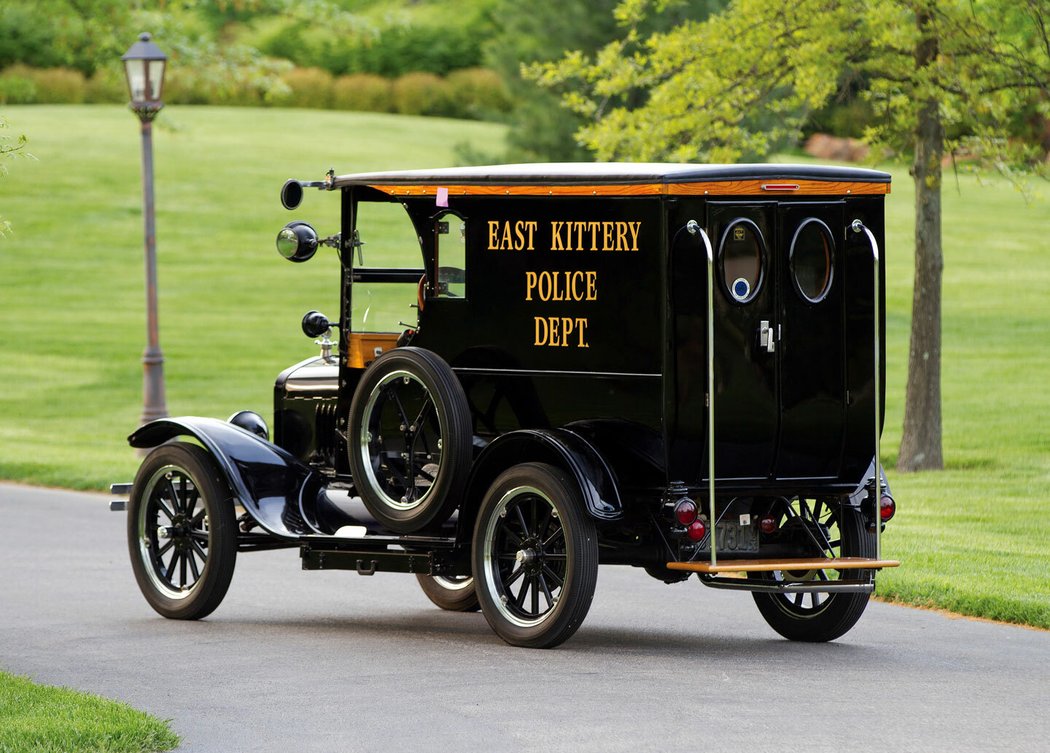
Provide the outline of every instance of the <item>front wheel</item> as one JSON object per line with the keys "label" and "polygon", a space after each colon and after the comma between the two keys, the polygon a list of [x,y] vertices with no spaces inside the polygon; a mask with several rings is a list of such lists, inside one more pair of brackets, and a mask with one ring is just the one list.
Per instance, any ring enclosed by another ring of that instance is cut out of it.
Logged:
{"label": "front wheel", "polygon": [[560,470],[547,464],[527,463],[513,467],[499,476],[488,490],[479,510],[473,541],[473,570],[482,611],[493,630],[510,645],[546,649],[562,643],[575,633],[588,612],[596,584],[598,564],[598,546],[594,522],[587,514],[577,485]]}
{"label": "front wheel", "polygon": [[169,443],[156,448],[144,460],[136,476],[129,500],[127,524],[129,552],[135,578],[143,595],[154,610],[166,618],[193,620],[207,616],[221,603],[231,582],[237,553],[237,532],[235,516],[228,489],[207,452],[197,446],[184,443]]}
{"label": "front wheel", "polygon": [[[783,637],[800,642],[825,642],[833,640],[848,632],[860,618],[870,598],[870,593],[833,593],[815,592],[775,594],[754,593],[753,597],[760,612],[769,625]],[[875,536],[867,531],[861,511],[848,505],[826,506],[818,501],[811,506],[802,501],[791,503],[793,508],[787,525],[809,527],[812,538],[821,542],[823,551],[803,551],[802,556],[875,557]],[[827,569],[802,573],[776,572],[770,574],[773,580],[811,581],[816,583],[841,579],[843,572]],[[872,570],[849,570],[846,578],[865,581],[872,577]]]}

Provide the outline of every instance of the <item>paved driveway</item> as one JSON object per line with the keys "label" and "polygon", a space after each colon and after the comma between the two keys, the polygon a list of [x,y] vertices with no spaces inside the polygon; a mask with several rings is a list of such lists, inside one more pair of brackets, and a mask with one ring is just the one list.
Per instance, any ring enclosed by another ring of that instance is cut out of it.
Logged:
{"label": "paved driveway", "polygon": [[693,582],[668,587],[631,568],[602,568],[590,616],[573,639],[554,651],[509,648],[496,638],[480,615],[443,613],[429,604],[410,575],[301,572],[295,550],[241,555],[229,595],[210,619],[195,623],[167,621],[155,615],[137,591],[124,546],[125,514],[108,513],[106,496],[0,485],[0,668],[44,683],[65,685],[118,699],[172,721],[188,752],[300,751],[729,751],[1050,751],[1050,634],[875,603],[849,635],[830,645],[800,645],[781,640],[765,626],[748,595],[706,589]]}

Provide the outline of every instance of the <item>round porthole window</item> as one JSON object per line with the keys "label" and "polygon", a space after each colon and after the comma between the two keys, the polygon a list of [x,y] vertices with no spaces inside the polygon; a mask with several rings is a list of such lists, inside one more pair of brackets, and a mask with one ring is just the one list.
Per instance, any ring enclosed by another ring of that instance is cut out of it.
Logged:
{"label": "round porthole window", "polygon": [[727,227],[721,239],[719,251],[723,285],[733,300],[739,303],[746,303],[754,299],[762,284],[765,249],[761,232],[755,223],[746,219],[737,219]]}
{"label": "round porthole window", "polygon": [[833,275],[834,240],[831,231],[825,223],[815,218],[810,218],[802,222],[795,233],[790,250],[790,264],[796,289],[803,298],[812,303],[821,302],[827,295],[831,286]]}

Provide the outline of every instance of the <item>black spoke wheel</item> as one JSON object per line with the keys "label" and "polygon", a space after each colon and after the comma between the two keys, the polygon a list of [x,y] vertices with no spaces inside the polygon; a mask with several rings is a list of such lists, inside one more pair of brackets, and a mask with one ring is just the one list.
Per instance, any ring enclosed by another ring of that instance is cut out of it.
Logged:
{"label": "black spoke wheel", "polygon": [[469,576],[434,576],[417,574],[417,580],[421,588],[430,601],[443,610],[452,611],[476,611],[480,608],[474,585],[474,579]]}
{"label": "black spoke wheel", "polygon": [[170,443],[154,449],[140,466],[130,495],[127,523],[129,552],[136,581],[149,604],[164,617],[175,619],[200,619],[215,610],[226,594],[233,575],[237,550],[236,520],[229,492],[208,453],[197,446],[183,443]]}
{"label": "black spoke wheel", "polygon": [[[783,637],[801,642],[824,642],[836,639],[850,630],[860,618],[870,598],[868,593],[832,593],[816,591],[812,592],[778,594],[754,593],[753,597],[760,612],[770,626]],[[800,547],[799,557],[875,557],[875,536],[867,531],[860,510],[847,505],[825,505],[820,502],[808,503],[804,500],[791,502],[780,531],[796,529],[796,540],[807,542]],[[843,579],[867,581],[872,577],[872,570],[839,570],[823,569],[803,572],[775,572],[760,575],[779,582],[831,582]]]}
{"label": "black spoke wheel", "polygon": [[410,533],[444,522],[459,503],[469,473],[472,456],[472,433],[469,407],[463,389],[452,370],[439,356],[421,348],[401,347],[383,354],[370,366],[357,387],[350,407],[349,462],[357,493],[375,519],[395,532]]}
{"label": "black spoke wheel", "polygon": [[589,610],[596,583],[598,563],[597,537],[593,520],[586,513],[579,489],[565,473],[550,465],[529,463],[515,466],[499,476],[488,491],[480,507],[473,540],[473,566],[475,586],[484,616],[497,634],[511,645],[543,649],[559,645],[575,633]]}

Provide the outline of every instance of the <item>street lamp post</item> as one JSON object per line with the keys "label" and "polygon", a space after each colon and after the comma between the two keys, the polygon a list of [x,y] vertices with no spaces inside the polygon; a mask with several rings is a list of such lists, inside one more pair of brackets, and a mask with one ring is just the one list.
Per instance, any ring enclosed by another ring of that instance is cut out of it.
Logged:
{"label": "street lamp post", "polygon": [[129,107],[140,118],[142,142],[147,323],[147,346],[143,356],[144,372],[144,408],[141,420],[142,424],[167,416],[163,370],[164,359],[159,344],[157,305],[157,285],[153,181],[152,122],[163,106],[161,99],[167,57],[151,40],[150,34],[143,33],[122,57],[131,101]]}

